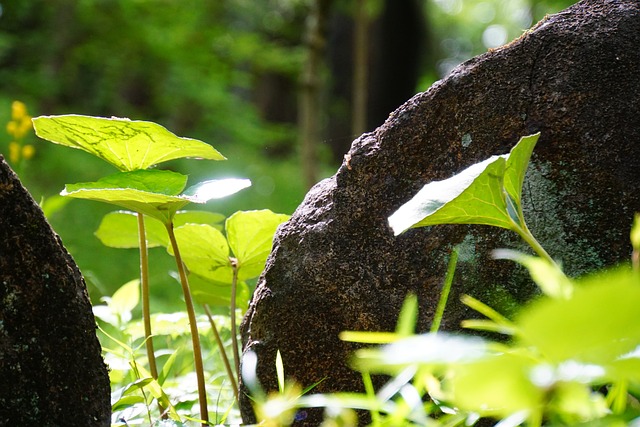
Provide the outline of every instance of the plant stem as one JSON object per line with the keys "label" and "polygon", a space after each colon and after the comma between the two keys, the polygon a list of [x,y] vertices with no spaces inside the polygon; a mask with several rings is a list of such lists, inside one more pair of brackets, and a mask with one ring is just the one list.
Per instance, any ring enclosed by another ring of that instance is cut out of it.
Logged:
{"label": "plant stem", "polygon": [[539,256],[547,261],[551,264],[557,266],[557,263],[553,259],[540,244],[535,238],[530,231],[523,220],[521,225],[513,223],[514,225],[513,229],[534,251]]}
{"label": "plant stem", "polygon": [[[146,239],[146,234],[143,214],[137,212],[140,260],[141,284],[142,310],[145,338],[145,344],[150,371],[153,379],[158,380],[158,373],[152,336],[150,313],[150,294],[148,264],[148,249]],[[168,418],[166,411],[162,404],[158,400],[158,407],[160,411],[162,420]]]}
{"label": "plant stem", "polygon": [[456,246],[451,253],[448,268],[440,299],[438,303],[431,327],[430,332],[434,333],[438,331],[441,323],[453,280],[458,257],[458,250]]}
{"label": "plant stem", "polygon": [[206,426],[209,420],[208,414],[207,398],[204,377],[204,372],[201,349],[196,317],[186,272],[175,236],[173,228],[173,223],[170,221],[165,224],[167,229],[179,273],[182,288],[189,320],[192,340],[194,359],[194,363],[197,379],[200,409],[200,415],[202,422],[202,427]]}
{"label": "plant stem", "polygon": [[237,291],[238,269],[237,260],[233,258],[229,258],[232,266],[233,274],[231,288],[230,314],[231,328],[231,334],[233,350],[234,362],[236,371],[236,375],[239,375],[239,353],[237,336],[236,315],[236,295]]}
{"label": "plant stem", "polygon": [[216,326],[211,312],[208,305],[206,304],[203,306],[211,325],[214,336],[220,352],[221,357],[223,361],[227,375],[231,383],[237,405],[239,406],[239,398],[237,381],[230,363],[225,350],[224,345],[221,338]]}

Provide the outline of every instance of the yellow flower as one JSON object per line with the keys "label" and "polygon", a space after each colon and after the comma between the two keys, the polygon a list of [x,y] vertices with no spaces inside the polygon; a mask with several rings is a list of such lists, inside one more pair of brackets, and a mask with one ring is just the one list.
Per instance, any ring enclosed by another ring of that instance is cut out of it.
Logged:
{"label": "yellow flower", "polygon": [[9,145],[9,158],[12,163],[16,165],[20,158],[20,153],[21,149],[20,144],[14,141],[11,141]]}
{"label": "yellow flower", "polygon": [[26,160],[30,159],[34,156],[35,152],[35,148],[32,144],[28,144],[22,147],[22,157]]}
{"label": "yellow flower", "polygon": [[12,112],[11,114],[12,120],[18,122],[22,120],[26,117],[28,116],[27,111],[26,105],[23,103],[19,101],[13,101],[11,108]]}

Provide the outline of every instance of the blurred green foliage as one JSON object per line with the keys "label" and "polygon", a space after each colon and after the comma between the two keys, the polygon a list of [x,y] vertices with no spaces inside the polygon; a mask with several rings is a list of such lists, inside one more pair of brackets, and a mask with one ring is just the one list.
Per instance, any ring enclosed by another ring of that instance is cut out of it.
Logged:
{"label": "blurred green foliage", "polygon": [[[24,101],[31,116],[71,113],[154,121],[177,134],[197,138],[214,145],[230,160],[213,165],[179,161],[170,162],[162,167],[190,175],[190,182],[229,177],[245,177],[252,180],[254,187],[231,199],[212,204],[208,209],[227,215],[238,210],[267,208],[277,212],[292,213],[306,192],[297,156],[295,115],[297,79],[305,58],[304,31],[312,0],[218,1],[176,0],[0,0],[0,123],[9,123],[13,100]],[[443,77],[453,66],[502,42],[508,42],[548,13],[557,11],[575,2],[571,0],[415,0],[423,6],[425,25],[430,38],[417,90],[425,90],[436,80]],[[112,209],[93,202],[80,203],[73,201],[52,215],[50,220],[91,284],[89,289],[94,302],[138,275],[137,259],[132,254],[103,247],[93,235],[101,217]],[[96,159],[38,142],[31,132],[22,143],[35,146],[35,156],[21,164],[20,177],[37,200],[57,195],[68,182],[95,180],[116,170]],[[163,266],[150,279],[173,285]],[[337,166],[324,157],[321,176],[330,176]],[[7,155],[11,136],[0,137],[0,153]],[[348,9],[349,0],[335,0],[333,11]],[[161,301],[170,301],[176,286],[165,286],[168,295],[157,295]],[[166,266],[172,262],[165,254],[151,253],[152,257],[166,258]]]}

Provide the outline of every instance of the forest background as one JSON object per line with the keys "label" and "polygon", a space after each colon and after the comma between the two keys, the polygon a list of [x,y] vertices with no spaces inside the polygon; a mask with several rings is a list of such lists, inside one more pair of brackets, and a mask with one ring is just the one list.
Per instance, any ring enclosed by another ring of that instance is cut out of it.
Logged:
{"label": "forest background", "polygon": [[[334,173],[354,138],[381,125],[388,114],[416,93],[423,91],[461,62],[514,39],[548,13],[554,13],[575,2],[570,0],[75,0],[0,0],[0,123],[10,122],[12,101],[25,102],[31,116],[67,114],[126,117],[157,122],[177,134],[209,142],[229,159],[223,162],[172,161],[161,167],[189,174],[192,182],[225,177],[251,178],[253,186],[234,197],[206,205],[206,209],[228,215],[238,210],[267,209],[291,215],[313,183]],[[136,250],[120,250],[104,247],[93,234],[104,214],[114,209],[100,203],[56,198],[66,183],[93,181],[113,171],[108,165],[81,152],[45,143],[30,133],[22,143],[34,146],[34,156],[13,163],[21,178],[36,200],[44,200],[52,225],[84,273],[94,303],[140,274]],[[171,311],[180,299],[180,289],[167,274],[174,260],[162,250],[151,252],[154,307]],[[7,158],[12,137],[6,132],[0,139],[0,152]]]}

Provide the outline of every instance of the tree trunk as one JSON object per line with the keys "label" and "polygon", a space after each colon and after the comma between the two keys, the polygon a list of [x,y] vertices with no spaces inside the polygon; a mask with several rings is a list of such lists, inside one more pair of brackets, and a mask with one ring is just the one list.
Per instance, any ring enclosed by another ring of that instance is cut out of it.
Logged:
{"label": "tree trunk", "polygon": [[318,162],[318,147],[320,143],[321,111],[321,97],[323,58],[326,44],[325,27],[331,0],[315,0],[307,22],[305,41],[308,48],[308,56],[302,72],[299,102],[299,117],[301,160],[304,182],[308,189],[317,182],[318,176],[317,166]]}

